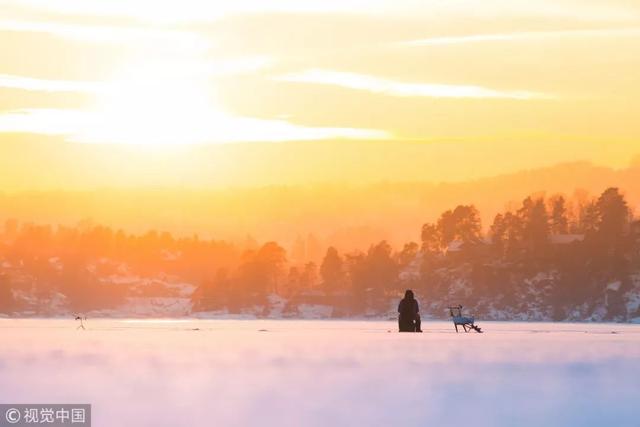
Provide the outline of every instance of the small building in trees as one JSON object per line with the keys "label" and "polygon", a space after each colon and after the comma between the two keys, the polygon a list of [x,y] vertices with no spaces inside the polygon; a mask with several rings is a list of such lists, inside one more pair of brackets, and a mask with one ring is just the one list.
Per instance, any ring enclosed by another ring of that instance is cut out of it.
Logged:
{"label": "small building in trees", "polygon": [[463,258],[466,256],[479,257],[491,255],[491,238],[481,238],[474,241],[465,241],[457,239],[450,242],[445,249],[445,255],[449,258]]}
{"label": "small building in trees", "polygon": [[567,245],[576,242],[582,242],[585,238],[585,234],[554,234],[550,236],[550,243],[553,245]]}

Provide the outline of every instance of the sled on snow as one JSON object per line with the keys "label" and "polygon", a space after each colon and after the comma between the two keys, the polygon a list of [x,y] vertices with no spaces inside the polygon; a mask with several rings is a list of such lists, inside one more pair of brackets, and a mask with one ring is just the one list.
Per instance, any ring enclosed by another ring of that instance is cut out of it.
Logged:
{"label": "sled on snow", "polygon": [[482,332],[481,328],[474,323],[475,321],[474,317],[470,316],[464,316],[462,313],[462,305],[457,305],[459,306],[448,307],[456,332],[458,333],[458,326],[462,326],[465,333],[473,329],[474,330],[479,333],[483,333]]}

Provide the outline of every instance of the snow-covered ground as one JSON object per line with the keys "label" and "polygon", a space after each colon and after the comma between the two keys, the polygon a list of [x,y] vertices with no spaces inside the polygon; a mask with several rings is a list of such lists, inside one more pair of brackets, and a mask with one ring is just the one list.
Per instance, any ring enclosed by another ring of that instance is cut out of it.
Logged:
{"label": "snow-covered ground", "polygon": [[640,414],[640,325],[614,324],[567,324],[482,322],[485,334],[456,334],[448,322],[425,322],[425,334],[398,334],[394,322],[364,321],[227,320],[87,320],[87,330],[77,330],[73,320],[0,319],[0,403],[92,403],[94,426],[392,426],[447,426],[451,425],[496,426],[639,426]]}

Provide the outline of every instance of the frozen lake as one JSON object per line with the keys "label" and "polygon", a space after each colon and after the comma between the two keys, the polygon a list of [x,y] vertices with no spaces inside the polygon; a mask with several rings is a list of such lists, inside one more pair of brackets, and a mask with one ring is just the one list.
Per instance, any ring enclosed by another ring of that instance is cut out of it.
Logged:
{"label": "frozen lake", "polygon": [[486,333],[455,334],[449,322],[424,322],[424,334],[397,334],[395,322],[361,321],[225,320],[150,321],[144,320],[90,320],[86,324],[87,330],[77,330],[74,320],[0,319],[0,403],[92,403],[94,426],[385,426],[446,426],[450,425],[497,426],[639,426],[640,410],[640,326],[615,324],[567,324],[480,322]]}

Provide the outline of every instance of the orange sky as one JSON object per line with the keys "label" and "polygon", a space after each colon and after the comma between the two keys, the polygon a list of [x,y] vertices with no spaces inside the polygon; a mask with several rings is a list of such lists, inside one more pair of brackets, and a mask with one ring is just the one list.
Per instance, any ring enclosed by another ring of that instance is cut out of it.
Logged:
{"label": "orange sky", "polygon": [[305,183],[310,182],[403,180],[460,181],[568,161],[585,160],[619,169],[640,151],[640,2],[636,0],[446,1],[337,0],[311,1],[288,0],[216,2],[200,0],[169,2],[135,0],[0,0],[0,178],[5,189],[167,185],[192,187]]}

